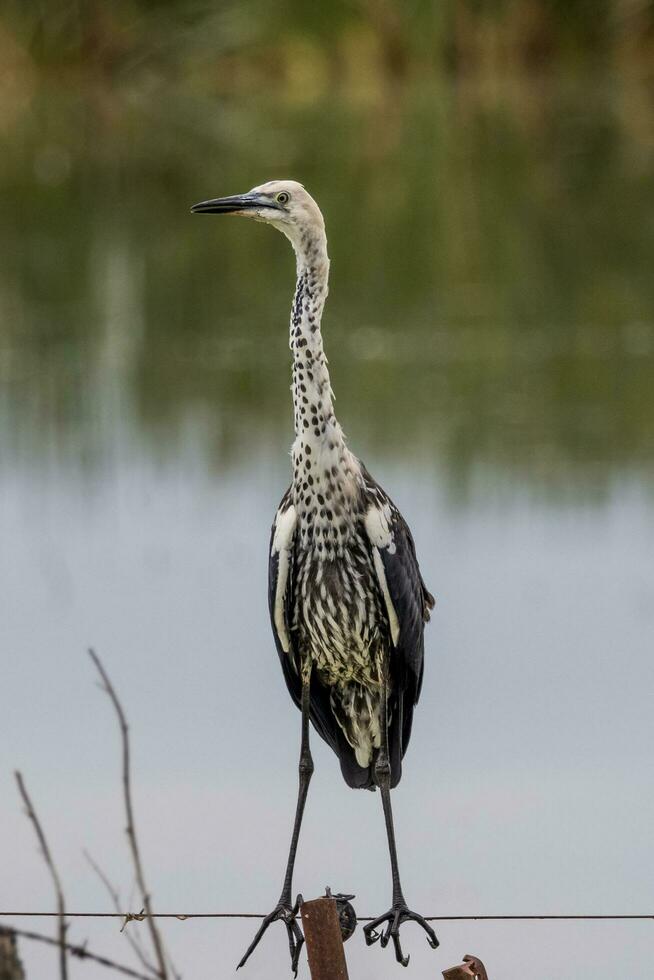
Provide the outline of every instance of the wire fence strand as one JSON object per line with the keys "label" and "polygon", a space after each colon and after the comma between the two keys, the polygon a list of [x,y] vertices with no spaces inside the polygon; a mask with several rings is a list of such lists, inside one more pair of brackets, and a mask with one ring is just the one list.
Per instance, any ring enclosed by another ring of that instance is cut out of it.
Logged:
{"label": "wire fence strand", "polygon": [[[654,913],[580,914],[507,914],[433,915],[423,917],[428,921],[561,921],[654,920]],[[194,919],[264,919],[265,913],[234,912],[174,913],[170,912],[151,912],[153,918],[183,921]],[[92,912],[66,912],[67,918],[79,918],[118,919],[122,921],[144,921],[148,916],[144,913]],[[0,911],[0,918],[20,917],[53,918],[58,917],[58,912],[30,911]],[[356,916],[359,922],[371,921],[376,917],[370,916]]]}

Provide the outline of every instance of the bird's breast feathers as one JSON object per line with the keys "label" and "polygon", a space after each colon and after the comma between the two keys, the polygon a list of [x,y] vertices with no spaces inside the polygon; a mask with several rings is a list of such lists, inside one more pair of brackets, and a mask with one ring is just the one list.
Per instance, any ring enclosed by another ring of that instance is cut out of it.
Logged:
{"label": "bird's breast feathers", "polygon": [[[315,521],[287,497],[276,514],[270,556],[278,562],[274,604],[274,624],[283,648],[288,653],[290,649],[289,624],[286,619],[287,597],[292,563],[296,565],[295,586],[301,606],[308,600],[315,599],[327,621],[334,616],[335,606],[351,606],[357,626],[369,619],[359,608],[366,598],[365,586],[373,585],[381,594],[393,645],[397,645],[400,629],[397,613],[391,597],[381,552],[395,555],[396,543],[393,531],[393,510],[389,501],[376,486],[370,487],[362,482],[361,492],[346,513],[340,512],[339,541],[332,543],[327,525],[332,515],[322,508]],[[311,525],[300,533],[308,517]]]}

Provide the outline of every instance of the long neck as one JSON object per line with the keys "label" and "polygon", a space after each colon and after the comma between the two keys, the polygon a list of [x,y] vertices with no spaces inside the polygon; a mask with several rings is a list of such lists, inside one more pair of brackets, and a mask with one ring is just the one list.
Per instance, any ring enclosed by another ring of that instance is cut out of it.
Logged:
{"label": "long neck", "polygon": [[304,537],[313,538],[315,526],[322,523],[321,518],[329,517],[327,501],[352,492],[358,466],[355,459],[346,447],[344,435],[334,413],[333,396],[321,332],[321,318],[328,291],[329,262],[324,230],[293,242],[297,259],[297,281],[290,322],[290,346],[293,357],[293,377],[292,386],[296,437],[292,451],[294,476],[293,489]]}
{"label": "long neck", "polygon": [[333,397],[321,331],[321,320],[328,289],[329,262],[324,234],[315,238],[303,239],[295,245],[297,262],[297,280],[290,321],[290,346],[293,357],[293,392],[295,435],[303,440],[311,436],[313,442],[326,435],[328,422],[335,422],[332,403]]}

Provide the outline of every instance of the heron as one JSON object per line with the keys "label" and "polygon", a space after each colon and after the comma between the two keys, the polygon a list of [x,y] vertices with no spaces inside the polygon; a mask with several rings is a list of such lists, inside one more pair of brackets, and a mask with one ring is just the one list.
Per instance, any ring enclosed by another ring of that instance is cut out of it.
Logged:
{"label": "heron", "polygon": [[400,926],[412,920],[425,930],[428,943],[435,949],[439,941],[427,920],[407,906],[401,885],[390,792],[399,784],[423,677],[424,628],[435,602],[421,575],[411,531],[395,504],[349,448],[334,411],[334,398],[322,339],[321,319],[328,292],[329,262],[324,220],[318,205],[302,185],[294,180],[272,180],[242,194],[204,201],[191,207],[194,213],[236,215],[274,226],[290,240],[296,256],[296,283],[290,318],[290,340],[295,438],[291,450],[292,482],[276,510],[270,538],[268,589],[270,620],[282,671],[290,696],[302,713],[298,798],[287,863],[279,901],[262,923],[236,969],[243,967],[271,923],[281,920],[287,929],[292,971],[296,976],[303,940],[292,895],[293,873],[302,820],[314,766],[310,745],[310,723],[337,756],[348,787],[380,790],[391,864],[392,902],[390,909],[363,927],[366,944],[393,942],[396,960],[406,967],[410,958],[401,951]]}

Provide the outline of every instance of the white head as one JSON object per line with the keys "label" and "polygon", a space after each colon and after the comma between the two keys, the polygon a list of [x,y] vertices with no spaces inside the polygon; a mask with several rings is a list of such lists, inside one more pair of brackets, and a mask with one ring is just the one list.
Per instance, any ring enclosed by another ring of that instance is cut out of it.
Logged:
{"label": "white head", "polygon": [[285,234],[291,241],[298,253],[310,242],[326,242],[323,216],[316,202],[300,183],[292,180],[273,180],[254,188],[245,194],[210,200],[196,204],[190,210],[195,213],[208,213],[235,214],[272,225]]}

